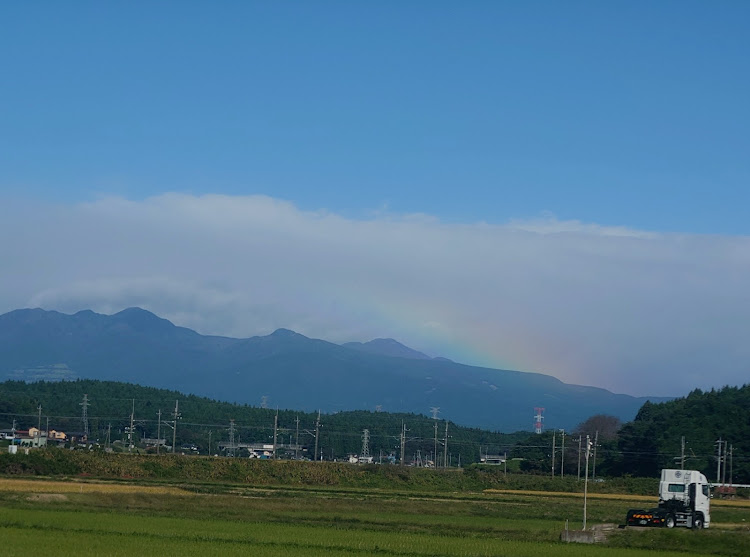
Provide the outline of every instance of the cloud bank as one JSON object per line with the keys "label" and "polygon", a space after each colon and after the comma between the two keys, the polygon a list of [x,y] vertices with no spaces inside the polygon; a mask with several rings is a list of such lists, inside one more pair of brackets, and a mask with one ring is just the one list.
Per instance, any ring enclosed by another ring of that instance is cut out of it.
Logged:
{"label": "cloud bank", "polygon": [[694,389],[744,384],[750,376],[750,238],[664,234],[547,218],[500,224],[448,224],[428,215],[376,215],[368,220],[355,220],[325,211],[304,212],[289,203],[268,197],[167,194],[137,202],[115,197],[67,206],[34,206],[6,199],[0,210],[0,313],[27,306],[70,312],[87,309],[109,314],[136,305],[204,334],[248,337],[286,327],[315,338],[341,342],[391,336],[418,350],[472,364],[546,373],[568,382],[599,386],[624,393],[675,396]]}

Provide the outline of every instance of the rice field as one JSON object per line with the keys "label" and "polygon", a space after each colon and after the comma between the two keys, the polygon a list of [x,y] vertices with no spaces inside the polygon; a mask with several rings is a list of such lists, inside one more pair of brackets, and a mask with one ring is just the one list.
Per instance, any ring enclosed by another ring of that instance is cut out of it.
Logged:
{"label": "rice field", "polygon": [[[248,555],[252,553],[266,556],[287,555],[502,556],[532,557],[553,555],[565,557],[611,556],[750,555],[750,533],[743,523],[750,519],[749,506],[716,506],[714,521],[734,526],[698,532],[683,530],[616,531],[607,545],[568,544],[557,541],[567,519],[571,529],[580,528],[580,497],[553,493],[452,493],[439,497],[360,490],[355,493],[313,490],[261,490],[235,487],[232,493],[200,493],[185,487],[91,482],[0,479],[0,554],[12,556]],[[619,497],[589,500],[589,525],[620,521],[629,505],[643,505],[643,501]]]}

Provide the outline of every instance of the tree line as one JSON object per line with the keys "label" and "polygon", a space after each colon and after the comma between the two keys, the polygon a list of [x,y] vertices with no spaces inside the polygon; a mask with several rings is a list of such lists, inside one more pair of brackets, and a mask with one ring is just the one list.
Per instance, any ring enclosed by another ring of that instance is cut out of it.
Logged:
{"label": "tree line", "polygon": [[[521,471],[542,475],[579,475],[585,456],[585,436],[597,442],[590,461],[590,473],[596,476],[657,477],[662,468],[700,469],[712,482],[750,483],[750,385],[708,391],[694,390],[688,396],[663,403],[645,403],[633,421],[622,424],[614,416],[594,415],[570,432],[546,431],[539,435],[526,431],[506,434],[462,426],[422,414],[354,411],[323,414],[319,420],[317,412],[282,410],[219,401],[173,391],[117,382],[90,380],[27,383],[16,381],[0,382],[0,427],[8,429],[15,419],[17,429],[40,425],[70,431],[82,431],[82,404],[84,393],[90,403],[88,410],[91,437],[103,442],[108,431],[110,444],[124,439],[132,412],[136,438],[155,438],[161,420],[161,437],[172,438],[167,423],[173,420],[174,403],[179,400],[176,446],[193,445],[202,453],[215,453],[230,440],[230,421],[234,422],[236,443],[273,443],[275,422],[278,445],[303,446],[302,456],[313,459],[338,460],[361,453],[363,430],[369,430],[369,449],[376,462],[382,457],[400,456],[402,433],[405,441],[405,461],[454,465],[476,463],[486,454],[503,455],[519,459]],[[316,428],[318,433],[318,455],[314,455]]]}

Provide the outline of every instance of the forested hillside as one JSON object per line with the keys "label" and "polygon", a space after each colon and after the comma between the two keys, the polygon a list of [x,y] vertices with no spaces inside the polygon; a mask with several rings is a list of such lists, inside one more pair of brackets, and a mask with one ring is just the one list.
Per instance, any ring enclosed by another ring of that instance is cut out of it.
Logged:
{"label": "forested hillside", "polygon": [[[223,402],[172,391],[119,382],[79,380],[73,381],[28,383],[16,381],[0,382],[0,428],[10,428],[16,419],[16,428],[23,429],[41,424],[42,428],[59,429],[65,431],[83,431],[82,408],[83,397],[87,394],[87,412],[92,437],[104,442],[109,429],[111,444],[123,439],[133,413],[136,437],[156,437],[161,410],[161,437],[171,439],[172,431],[166,423],[172,420],[176,402],[180,416],[177,428],[177,445],[195,444],[201,452],[207,452],[210,438],[213,453],[217,452],[218,443],[229,440],[230,420],[234,420],[236,441],[272,443],[276,410]],[[368,428],[370,453],[376,458],[399,453],[402,424],[406,425],[406,461],[419,457],[425,462],[435,451],[435,428],[437,424],[437,455],[444,455],[445,420],[434,420],[424,415],[361,411],[321,414],[319,433],[319,447],[325,459],[342,459],[361,452],[363,431]],[[517,439],[526,437],[530,433],[504,434],[479,429],[462,427],[448,423],[448,460],[454,464],[478,462],[480,452],[498,453],[510,449]],[[278,444],[289,444],[297,441],[306,447],[304,455],[312,457],[317,413],[298,412],[291,410],[278,410]]]}
{"label": "forested hillside", "polygon": [[[680,467],[682,437],[685,439],[685,468],[702,470],[712,482],[732,480],[737,483],[750,483],[750,384],[742,387],[728,387],[708,392],[695,390],[686,397],[658,404],[645,403],[633,421],[625,425],[619,432],[618,452],[611,455],[606,467],[609,471],[630,474],[636,476],[654,476],[663,467]],[[720,444],[721,448],[721,470],[717,479],[717,470]]]}

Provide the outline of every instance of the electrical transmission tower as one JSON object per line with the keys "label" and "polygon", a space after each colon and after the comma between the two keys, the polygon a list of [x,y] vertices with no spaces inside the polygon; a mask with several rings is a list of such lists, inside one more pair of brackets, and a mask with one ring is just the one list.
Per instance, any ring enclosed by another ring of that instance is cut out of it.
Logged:
{"label": "electrical transmission tower", "polygon": [[263,395],[261,398],[261,408],[266,409],[268,408],[268,397],[267,395]]}
{"label": "electrical transmission tower", "polygon": [[88,419],[87,410],[89,403],[87,394],[84,394],[82,403],[78,404],[82,406],[82,414],[83,430],[86,437],[88,437],[90,433],[89,428],[89,423]]}
{"label": "electrical transmission tower", "polygon": [[370,433],[369,429],[364,429],[362,437],[362,447],[360,457],[360,461],[366,462],[369,461],[370,455],[369,441],[370,439]]}
{"label": "electrical transmission tower", "polygon": [[230,418],[230,425],[228,430],[229,432],[229,446],[227,450],[227,456],[234,457],[235,455],[235,434],[236,430],[235,425],[235,420]]}

